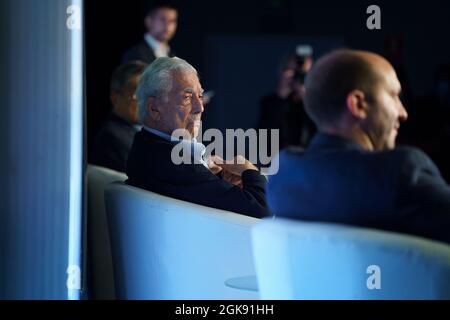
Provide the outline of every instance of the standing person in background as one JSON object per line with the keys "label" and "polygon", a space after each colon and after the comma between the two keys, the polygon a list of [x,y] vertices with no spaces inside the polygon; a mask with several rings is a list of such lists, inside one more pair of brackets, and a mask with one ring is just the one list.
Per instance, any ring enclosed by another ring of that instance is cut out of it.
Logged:
{"label": "standing person in background", "polygon": [[177,28],[178,12],[174,5],[164,2],[160,2],[151,6],[146,15],[144,21],[145,27],[147,31],[144,36],[141,42],[128,50],[124,55],[122,59],[122,63],[126,63],[130,61],[138,60],[149,64],[159,57],[173,57],[169,43],[175,34]]}
{"label": "standing person in background", "polygon": [[282,149],[291,146],[302,147],[306,147],[316,130],[314,124],[305,112],[303,103],[304,91],[304,80],[313,63],[312,54],[312,48],[307,45],[299,45],[295,53],[290,55],[282,64],[281,68],[279,84],[276,92],[262,98],[259,123],[257,128],[264,129],[280,129],[280,148]]}

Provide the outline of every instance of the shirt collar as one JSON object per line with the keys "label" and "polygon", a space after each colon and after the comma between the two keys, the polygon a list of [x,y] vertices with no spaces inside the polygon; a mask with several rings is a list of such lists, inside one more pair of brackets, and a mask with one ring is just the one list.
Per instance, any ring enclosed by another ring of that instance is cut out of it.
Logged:
{"label": "shirt collar", "polygon": [[143,126],[143,130],[144,129],[149,132],[156,135],[165,140],[170,141],[179,141],[179,140],[172,136],[160,131],[153,128],[147,127],[148,126]]}
{"label": "shirt collar", "polygon": [[308,148],[309,150],[338,149],[351,149],[356,150],[365,151],[365,149],[355,142],[349,139],[336,135],[326,133],[318,132],[313,138]]}
{"label": "shirt collar", "polygon": [[181,140],[173,136],[150,127],[143,126],[144,129],[149,132],[158,136],[163,139],[167,141],[173,142],[177,142],[185,145],[191,150],[191,154],[193,154],[193,158],[197,160],[207,168],[210,168],[204,158],[206,151],[206,147],[202,143],[198,142],[196,138],[194,138],[191,140],[181,139]]}
{"label": "shirt collar", "polygon": [[147,44],[153,49],[154,53],[157,58],[162,57],[167,57],[169,52],[169,46],[164,44],[156,39],[148,33],[144,34],[144,38]]}

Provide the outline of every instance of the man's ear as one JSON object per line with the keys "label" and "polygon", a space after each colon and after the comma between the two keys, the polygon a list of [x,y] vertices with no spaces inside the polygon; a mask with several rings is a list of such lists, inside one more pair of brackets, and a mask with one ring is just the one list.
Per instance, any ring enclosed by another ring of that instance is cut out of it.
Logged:
{"label": "man's ear", "polygon": [[119,94],[115,92],[111,92],[110,95],[110,100],[113,107],[115,107],[118,103],[119,98]]}
{"label": "man's ear", "polygon": [[365,94],[360,90],[352,90],[347,96],[346,103],[347,109],[350,113],[353,116],[358,119],[362,120],[366,118],[367,117],[368,109],[368,103],[367,103]]}
{"label": "man's ear", "polygon": [[152,120],[155,121],[159,121],[161,115],[158,107],[157,99],[154,97],[149,97],[147,100],[146,105],[146,109],[147,113]]}

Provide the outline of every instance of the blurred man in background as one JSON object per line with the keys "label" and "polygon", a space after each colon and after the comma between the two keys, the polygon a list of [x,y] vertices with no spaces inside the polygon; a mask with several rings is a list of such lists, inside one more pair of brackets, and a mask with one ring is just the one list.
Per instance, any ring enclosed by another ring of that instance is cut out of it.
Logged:
{"label": "blurred man in background", "polygon": [[133,141],[135,133],[140,129],[138,122],[138,111],[135,93],[140,77],[148,65],[139,61],[134,61],[118,67],[112,74],[110,88],[110,98],[113,109],[101,128],[89,153],[90,159],[90,163],[98,165],[125,173],[127,157]]}
{"label": "blurred man in background", "polygon": [[304,80],[313,63],[312,54],[313,56],[312,48],[307,45],[301,45],[296,48],[296,52],[288,56],[282,63],[278,87],[276,92],[263,98],[261,101],[260,118],[258,128],[263,129],[280,129],[280,148],[282,149],[289,146],[306,147],[315,132],[315,126],[306,113],[304,109],[303,99],[304,97]]}
{"label": "blurred man in background", "polygon": [[368,52],[348,50],[339,50],[331,53],[320,59],[311,70],[306,79],[305,109],[318,127],[319,133],[314,137],[306,151],[302,153],[286,151],[280,155],[280,170],[276,176],[270,178],[268,188],[268,199],[271,210],[278,216],[313,221],[339,223],[387,230],[421,236],[450,243],[450,186],[445,182],[436,166],[426,154],[415,148],[395,148],[397,135],[401,122],[405,121],[408,115],[400,99],[401,85],[393,68],[387,60],[378,55]]}
{"label": "blurred man in background", "polygon": [[150,64],[155,58],[173,56],[169,43],[175,34],[177,29],[178,11],[172,4],[166,3],[159,3],[151,6],[144,19],[145,27],[147,31],[144,36],[141,42],[127,51],[123,56],[122,63],[137,60]]}

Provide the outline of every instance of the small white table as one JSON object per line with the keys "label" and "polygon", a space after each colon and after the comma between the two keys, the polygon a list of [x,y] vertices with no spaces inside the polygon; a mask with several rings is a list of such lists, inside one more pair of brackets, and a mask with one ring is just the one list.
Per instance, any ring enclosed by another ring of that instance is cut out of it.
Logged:
{"label": "small white table", "polygon": [[256,276],[246,276],[242,277],[238,277],[229,279],[225,281],[225,285],[231,288],[242,290],[251,291],[255,292],[259,291],[257,280]]}

